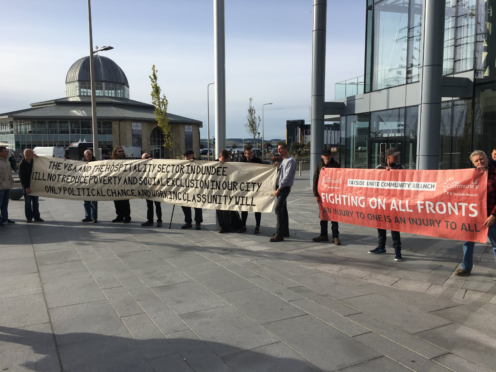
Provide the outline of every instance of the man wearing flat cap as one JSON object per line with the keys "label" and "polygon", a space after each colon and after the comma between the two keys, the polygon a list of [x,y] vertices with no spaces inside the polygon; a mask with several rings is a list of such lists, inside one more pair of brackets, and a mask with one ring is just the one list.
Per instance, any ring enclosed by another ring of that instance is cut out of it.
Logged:
{"label": "man wearing flat cap", "polygon": [[[380,169],[390,171],[391,169],[396,170],[403,170],[406,168],[398,162],[398,156],[401,153],[394,148],[390,148],[386,150],[386,160],[383,164],[379,165],[376,169]],[[387,237],[385,229],[378,229],[378,247],[374,249],[369,251],[369,253],[376,254],[381,254],[386,253],[386,241]],[[396,231],[391,231],[393,242],[393,247],[395,250],[395,261],[402,261],[400,232]]]}
{"label": "man wearing flat cap", "polygon": [[[313,191],[316,201],[319,202],[320,198],[318,191],[318,186],[320,173],[323,168],[340,168],[340,164],[333,159],[331,151],[327,149],[324,149],[321,154],[322,161],[318,165],[315,170],[313,181]],[[320,222],[321,232],[319,236],[312,239],[315,242],[324,242],[329,240],[328,235],[328,221],[322,220],[322,217]],[[333,241],[335,245],[341,245],[339,238],[338,222],[331,221],[331,228],[333,237]]]}

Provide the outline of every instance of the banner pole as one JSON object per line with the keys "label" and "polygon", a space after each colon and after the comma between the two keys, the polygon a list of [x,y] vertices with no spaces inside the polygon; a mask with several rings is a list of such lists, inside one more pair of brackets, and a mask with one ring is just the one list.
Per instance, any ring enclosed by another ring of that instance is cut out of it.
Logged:
{"label": "banner pole", "polygon": [[172,223],[173,217],[175,206],[176,205],[173,205],[173,209],[171,214],[171,218],[170,222],[169,229],[171,229],[171,225]]}

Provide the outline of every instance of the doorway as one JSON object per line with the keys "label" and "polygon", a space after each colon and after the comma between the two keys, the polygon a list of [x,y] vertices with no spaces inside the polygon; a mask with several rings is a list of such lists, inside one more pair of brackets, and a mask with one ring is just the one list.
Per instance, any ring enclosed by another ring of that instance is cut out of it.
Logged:
{"label": "doorway", "polygon": [[402,163],[403,141],[398,139],[388,139],[379,137],[381,138],[369,138],[369,168],[375,168],[379,165],[384,164],[386,155],[386,150],[390,148],[394,148],[398,151],[400,151],[400,155],[398,157],[398,163]]}

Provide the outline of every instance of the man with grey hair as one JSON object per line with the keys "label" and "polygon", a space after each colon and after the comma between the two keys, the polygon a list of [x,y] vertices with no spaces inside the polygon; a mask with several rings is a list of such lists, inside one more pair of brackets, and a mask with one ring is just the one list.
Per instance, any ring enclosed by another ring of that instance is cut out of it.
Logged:
{"label": "man with grey hair", "polygon": [[[96,201],[84,201],[85,217],[82,221],[83,222],[90,222],[97,223],[98,221],[98,202]],[[80,160],[87,163],[89,162],[96,161],[96,159],[93,155],[92,151],[87,149],[88,150],[85,150],[83,154],[83,158]]]}
{"label": "man with grey hair", "polygon": [[11,166],[7,158],[9,153],[8,149],[4,146],[0,146],[0,226],[3,226],[4,223],[16,223],[13,221],[8,219],[8,208],[10,191],[13,187],[13,183],[12,170]]}
{"label": "man with grey hair", "polygon": [[[162,227],[162,216],[161,203],[158,201],[146,200],[147,206],[147,221],[143,223],[142,222],[142,226],[153,226],[154,222],[153,223],[154,209],[154,203],[155,205],[155,209],[157,217],[157,227]],[[152,157],[147,153],[143,153],[142,155],[142,159],[145,160],[152,160]]]}
{"label": "man with grey hair", "polygon": [[[475,167],[482,172],[487,172],[487,217],[483,224],[484,226],[488,228],[488,237],[492,246],[494,255],[496,261],[496,178],[496,169],[493,165],[489,164],[489,160],[484,152],[480,150],[476,150],[470,155],[470,159]],[[461,269],[455,271],[455,275],[460,276],[469,276],[473,267],[473,257],[475,242],[465,242],[463,245],[463,249],[464,257],[461,265]]]}

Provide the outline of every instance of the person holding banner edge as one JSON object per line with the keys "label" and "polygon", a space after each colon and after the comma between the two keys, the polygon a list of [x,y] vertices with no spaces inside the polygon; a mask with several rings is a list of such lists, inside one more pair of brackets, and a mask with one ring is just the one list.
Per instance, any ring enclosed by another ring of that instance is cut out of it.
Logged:
{"label": "person holding banner edge", "polygon": [[278,151],[283,159],[281,163],[274,163],[274,166],[278,166],[278,171],[279,173],[277,178],[276,189],[273,194],[277,197],[275,204],[275,211],[277,219],[276,232],[273,237],[268,241],[273,242],[277,242],[284,241],[284,237],[290,237],[289,228],[289,219],[287,207],[287,199],[293,185],[296,171],[296,162],[294,158],[290,156],[287,145],[286,143],[278,145]]}
{"label": "person holding banner edge", "polygon": [[[130,204],[129,200],[114,200],[114,204],[117,216],[112,222],[120,222],[129,223],[131,220],[131,215]],[[116,160],[125,160],[125,155],[124,151],[122,147],[119,146],[114,148],[112,152],[111,159]]]}
{"label": "person holding banner edge", "polygon": [[[161,204],[159,201],[147,200],[149,199],[146,200],[147,204],[147,221],[141,224],[143,226],[153,226],[154,205],[155,203],[155,209],[157,217],[157,227],[162,227],[162,215]],[[142,153],[142,159],[145,160],[152,160],[152,158],[148,153],[144,153],[143,155]]]}
{"label": "person holding banner edge", "polygon": [[[250,163],[263,164],[262,160],[254,156],[253,146],[247,144],[244,148],[244,157],[239,162],[246,162]],[[243,210],[242,215],[242,225],[238,232],[238,233],[242,233],[246,232],[246,223],[248,216],[248,212]],[[260,225],[261,221],[261,212],[255,212],[256,228],[255,226],[254,234],[259,234]]]}
{"label": "person holding banner edge", "polygon": [[[98,202],[96,201],[84,201],[85,218],[81,221],[84,222],[91,222],[96,223],[98,222],[97,217],[98,219]],[[96,161],[96,159],[93,155],[92,151],[90,150],[85,150],[83,154],[83,158],[80,160],[87,163],[90,162]]]}
{"label": "person holding banner edge", "polygon": [[[483,225],[488,228],[488,237],[491,243],[496,261],[496,178],[496,167],[489,163],[489,159],[484,152],[480,150],[476,150],[470,155],[470,159],[475,167],[481,171],[487,172],[487,212],[488,216]],[[465,242],[463,245],[463,259],[460,270],[455,271],[455,275],[460,276],[470,276],[473,266],[473,257],[475,242]]]}
{"label": "person holding banner edge", "polygon": [[[192,214],[191,207],[181,206],[183,212],[185,217],[185,224],[180,228],[185,229],[192,228]],[[202,213],[202,208],[195,208],[195,230],[201,230],[201,223],[203,222]],[[185,159],[191,162],[195,161],[195,156],[194,151],[189,150],[184,153]]]}
{"label": "person holding banner edge", "polygon": [[[313,191],[315,198],[318,203],[320,202],[320,198],[318,192],[318,186],[320,173],[322,168],[340,168],[340,164],[333,159],[331,151],[327,149],[324,149],[321,154],[321,163],[316,167],[313,179]],[[322,218],[320,222],[321,232],[319,236],[312,239],[315,242],[322,242],[329,241],[328,234],[328,221],[322,220]],[[339,227],[338,222],[331,221],[331,228],[333,237],[333,241],[335,245],[341,245],[339,238]]]}
{"label": "person holding banner edge", "polygon": [[[388,171],[392,169],[397,170],[403,170],[406,168],[398,162],[398,156],[401,153],[394,148],[390,148],[386,150],[386,162],[376,167],[376,169],[384,169]],[[386,253],[386,245],[387,235],[385,229],[378,229],[378,247],[367,252],[373,254],[381,254]],[[395,261],[402,261],[401,246],[401,239],[399,231],[391,231],[393,242],[393,247],[395,250]]]}
{"label": "person holding banner edge", "polygon": [[33,168],[35,155],[32,149],[24,149],[24,158],[21,162],[19,166],[19,175],[25,201],[25,215],[27,223],[31,223],[33,219],[37,222],[44,222],[40,215],[39,208],[39,197],[30,195],[31,193],[31,188],[30,188],[32,172]]}

